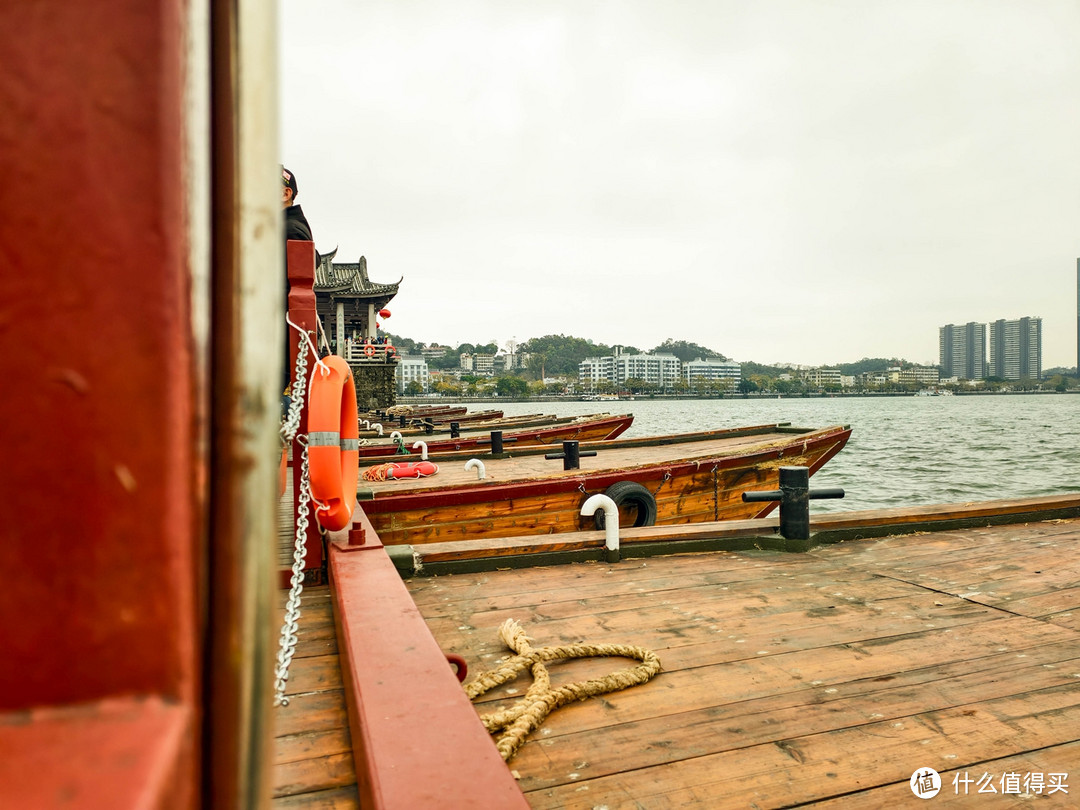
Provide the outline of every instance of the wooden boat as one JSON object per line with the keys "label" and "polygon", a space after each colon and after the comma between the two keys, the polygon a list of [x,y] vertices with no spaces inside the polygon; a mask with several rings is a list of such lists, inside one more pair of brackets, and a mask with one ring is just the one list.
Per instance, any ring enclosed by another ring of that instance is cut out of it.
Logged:
{"label": "wooden boat", "polygon": [[[578,417],[559,417],[552,414],[536,414],[494,418],[458,423],[459,433],[489,433],[493,430],[507,430],[531,427],[549,426],[569,423]],[[429,436],[436,435],[449,436],[451,429],[450,422],[420,424],[403,427],[389,423],[367,421],[368,427],[364,427],[365,422],[361,422],[360,438],[384,438],[394,431],[400,432],[404,436]],[[382,427],[382,433],[377,432],[376,425]]]}
{"label": "wooden boat", "polygon": [[[448,424],[453,421],[463,424],[467,423],[489,421],[503,418],[505,413],[501,410],[493,409],[471,412],[464,408],[457,412],[443,412],[437,411],[414,413],[401,412],[394,414],[387,413],[381,420],[384,426],[395,424],[400,426],[404,421],[404,426],[415,425],[420,425],[424,423],[439,424]],[[539,416],[542,414],[530,414],[526,416]]]}
{"label": "wooden boat", "polygon": [[[546,425],[505,430],[503,440],[506,447],[516,450],[526,447],[559,445],[564,440],[590,441],[613,439],[624,433],[633,423],[633,414],[619,415],[600,414],[591,416],[573,418],[550,426]],[[461,436],[455,439],[445,438],[425,439],[429,454],[449,452],[484,452],[490,448],[491,440],[489,434],[477,432],[473,435]],[[380,458],[396,455],[398,448],[396,442],[388,440],[361,445],[359,451],[361,458]],[[412,446],[405,442],[406,449]]]}
{"label": "wooden boat", "polygon": [[582,457],[579,469],[563,470],[562,462],[526,451],[520,457],[483,459],[486,477],[478,481],[477,473],[447,461],[433,477],[401,480],[369,480],[380,469],[372,467],[361,480],[358,492],[362,507],[385,544],[413,544],[571,531],[595,527],[594,518],[579,515],[582,504],[592,494],[607,493],[619,504],[621,525],[675,524],[759,517],[770,513],[775,503],[742,503],[741,494],[750,489],[776,489],[779,466],[807,466],[813,474],[844,447],[852,431],[846,425],[815,430],[774,425],[587,444],[579,450],[597,455]]}

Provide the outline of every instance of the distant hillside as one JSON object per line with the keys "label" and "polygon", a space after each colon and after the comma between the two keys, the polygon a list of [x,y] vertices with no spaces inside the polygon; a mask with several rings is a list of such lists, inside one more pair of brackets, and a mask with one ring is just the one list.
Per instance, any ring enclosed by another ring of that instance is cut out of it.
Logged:
{"label": "distant hillside", "polygon": [[[580,362],[588,357],[613,355],[615,347],[583,338],[559,334],[528,339],[517,346],[517,352],[530,355],[529,370],[534,377],[563,375],[576,376]],[[669,338],[651,349],[648,353],[666,353],[674,355],[684,363],[701,358],[730,359],[724,353],[688,341]],[[838,368],[842,374],[852,376],[896,366],[914,365],[906,360],[895,358],[864,358],[854,363],[827,364],[831,368]],[[499,350],[496,344],[466,344],[448,349],[443,356],[429,361],[433,368],[451,368],[457,366],[457,358],[462,352],[492,354]],[[750,361],[741,361],[744,379],[756,375],[774,378],[780,374],[793,372],[794,367],[790,365],[765,365]],[[422,343],[413,339],[386,333],[403,354],[418,354]],[[623,352],[633,354],[641,353],[640,348],[620,343]]]}

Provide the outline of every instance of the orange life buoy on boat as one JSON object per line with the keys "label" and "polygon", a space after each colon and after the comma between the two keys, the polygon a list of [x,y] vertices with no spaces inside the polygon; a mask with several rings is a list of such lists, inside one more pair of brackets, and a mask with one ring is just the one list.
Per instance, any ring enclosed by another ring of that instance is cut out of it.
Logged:
{"label": "orange life buoy on boat", "polygon": [[375,353],[375,349],[372,345],[368,344],[364,350],[365,355],[369,357],[373,357]]}
{"label": "orange life buoy on boat", "polygon": [[320,362],[329,368],[327,373],[320,364],[313,368],[309,395],[308,434],[310,485],[312,498],[321,505],[315,513],[321,525],[329,530],[340,530],[349,525],[355,503],[359,469],[358,415],[354,379],[348,363],[340,356],[330,355]]}
{"label": "orange life buoy on boat", "polygon": [[387,477],[395,479],[410,478],[417,478],[431,476],[438,472],[438,466],[430,461],[420,461],[416,462],[399,462],[393,463],[387,473]]}
{"label": "orange life buoy on boat", "polygon": [[281,456],[279,462],[279,489],[278,493],[280,498],[285,494],[287,487],[287,449],[283,448],[281,451]]}
{"label": "orange life buoy on boat", "polygon": [[392,356],[396,354],[396,348],[393,346],[388,344],[385,349],[386,354],[388,357]]}
{"label": "orange life buoy on boat", "polygon": [[392,479],[419,478],[436,474],[439,466],[429,461],[418,461],[416,462],[394,462],[381,464],[366,468],[362,474],[363,480],[376,481],[382,481]]}

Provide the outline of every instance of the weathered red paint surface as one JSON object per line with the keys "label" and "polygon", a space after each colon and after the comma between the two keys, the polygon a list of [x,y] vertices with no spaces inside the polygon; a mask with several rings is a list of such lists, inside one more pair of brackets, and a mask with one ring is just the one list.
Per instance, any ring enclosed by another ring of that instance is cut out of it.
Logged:
{"label": "weathered red paint surface", "polygon": [[83,810],[116,810],[120,808],[193,807],[196,789],[190,780],[178,779],[177,765],[191,758],[193,716],[189,707],[165,704],[161,700],[125,698],[56,709],[32,710],[17,723],[0,721],[0,806],[22,810],[42,810],[53,807]]}
{"label": "weathered red paint surface", "polygon": [[[288,315],[293,324],[307,332],[314,345],[317,338],[317,323],[316,300],[313,289],[315,265],[314,242],[289,240],[286,244],[287,272],[290,285],[288,297]],[[305,547],[304,570],[321,569],[323,562],[322,543],[313,509],[310,513]],[[301,490],[301,446],[294,441],[292,470],[293,482],[293,511],[295,516]],[[295,328],[289,327],[290,357],[289,361],[290,377],[294,378],[300,337]],[[305,404],[314,361],[309,352],[308,363],[304,388]],[[307,407],[301,413],[298,435],[307,435]]]}
{"label": "weathered red paint surface", "polygon": [[[3,168],[4,216],[0,218],[0,377],[6,382],[0,406],[6,461],[0,467],[0,569],[5,573],[0,618],[4,625],[0,691],[7,765],[41,779],[62,779],[71,789],[132,779],[131,769],[113,768],[107,752],[157,747],[164,725],[171,739],[168,770],[189,788],[173,791],[167,806],[192,806],[199,670],[197,554],[201,533],[195,392],[182,149],[184,3],[180,0],[97,0],[87,3],[45,2],[0,4],[0,27],[10,32],[0,84],[0,164]],[[176,707],[169,720],[138,718],[131,723],[78,723],[15,710],[79,703],[92,711],[103,698],[149,694]],[[26,720],[13,743],[11,722]],[[41,756],[49,766],[31,770]]]}
{"label": "weathered red paint surface", "polygon": [[329,561],[335,620],[349,712],[361,807],[370,808],[422,808],[451,807],[523,810],[529,806],[506,764],[502,760],[455,675],[454,670],[432,636],[401,579],[360,509],[353,515],[370,539],[369,548],[329,545]]}

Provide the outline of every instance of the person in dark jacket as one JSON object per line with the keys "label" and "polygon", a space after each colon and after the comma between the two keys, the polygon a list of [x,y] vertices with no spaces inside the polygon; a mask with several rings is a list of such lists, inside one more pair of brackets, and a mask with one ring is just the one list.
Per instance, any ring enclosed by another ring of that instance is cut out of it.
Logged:
{"label": "person in dark jacket", "polygon": [[298,188],[294,174],[282,166],[282,205],[285,217],[285,241],[292,240],[313,241],[311,228],[300,206],[294,203],[298,194]]}
{"label": "person in dark jacket", "polygon": [[[311,228],[300,205],[294,203],[299,193],[295,175],[281,165],[282,179],[282,206],[284,214],[284,238],[286,243],[290,240],[313,241]],[[293,369],[290,368],[290,342],[296,338],[290,328],[286,328],[285,361],[283,388],[287,390],[290,385]],[[289,283],[286,271],[285,280],[285,305],[287,310],[288,304]],[[316,267],[319,263],[320,257],[317,251],[315,257]],[[283,411],[287,406],[287,397],[283,402]]]}

